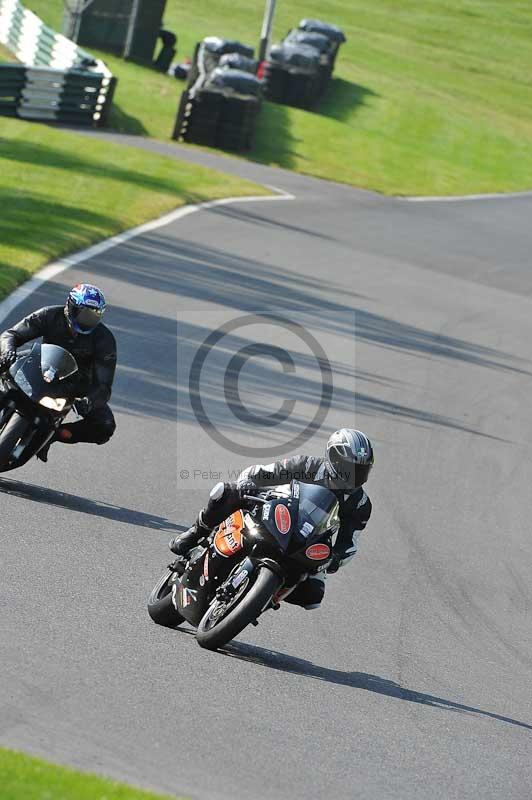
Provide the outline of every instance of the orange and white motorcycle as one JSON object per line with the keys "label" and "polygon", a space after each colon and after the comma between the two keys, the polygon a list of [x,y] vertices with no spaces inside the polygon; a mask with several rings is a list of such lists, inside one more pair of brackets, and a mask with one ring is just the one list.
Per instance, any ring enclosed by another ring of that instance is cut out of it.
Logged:
{"label": "orange and white motorcycle", "polygon": [[332,558],[332,538],[339,528],[338,502],[334,494],[326,488],[293,480],[289,486],[269,489],[244,500],[250,504],[250,511],[238,510],[220,525],[210,536],[191,551],[188,558],[177,562],[165,572],[150,594],[147,611],[156,623],[173,628],[185,621],[196,627],[196,639],[203,648],[215,650],[225,645],[251,623],[256,624],[259,616],[268,609],[278,609],[280,601],[308,576],[326,569]]}

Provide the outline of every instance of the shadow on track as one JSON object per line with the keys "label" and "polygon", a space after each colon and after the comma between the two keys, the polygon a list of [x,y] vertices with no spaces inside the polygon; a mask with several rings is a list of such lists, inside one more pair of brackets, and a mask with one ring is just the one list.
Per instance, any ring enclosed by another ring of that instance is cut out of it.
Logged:
{"label": "shadow on track", "polygon": [[[120,360],[111,403],[114,409],[131,414],[167,419],[184,424],[196,424],[188,389],[189,367],[202,344],[218,322],[205,323],[203,312],[182,312],[182,319],[167,318],[114,305],[108,321],[120,343]],[[266,361],[251,360],[246,370],[247,390],[254,394],[253,402],[247,404],[248,410],[258,417],[271,413],[271,403],[285,400],[288,394],[316,407],[321,398],[323,386],[318,362],[306,353],[292,350],[296,371],[288,383],[286,374]],[[505,441],[469,426],[462,420],[378,397],[375,393],[354,391],[335,382],[333,389],[334,408],[350,414],[354,407],[368,415],[394,417],[420,426],[436,426],[501,441]],[[234,333],[227,336],[213,348],[201,377],[201,392],[212,424],[230,433],[242,431],[242,423],[229,412],[225,398],[220,393],[230,358],[252,340]],[[377,374],[360,371],[355,365],[329,358],[334,375],[345,377],[353,385],[406,387],[404,383]],[[64,286],[50,281],[34,293],[35,307],[64,302]],[[314,331],[314,321],[326,326],[319,314],[318,304],[307,308],[300,297],[301,305],[296,304],[288,317]],[[353,342],[361,336],[361,313],[338,305],[338,312]],[[391,338],[400,347],[403,336],[410,340],[404,346],[417,352],[417,336],[406,334],[401,323],[394,323],[396,332],[388,331]],[[302,430],[308,421],[295,413],[278,428],[281,435]],[[108,264],[109,276],[120,273],[117,277],[127,280],[122,264]],[[505,367],[489,357],[486,362],[479,352],[479,364],[492,368]],[[220,302],[224,299],[222,284],[217,279],[212,289]],[[265,308],[241,303],[241,310],[264,312]],[[449,358],[461,358],[453,350],[436,355]],[[311,303],[313,283],[310,278],[306,303]],[[184,273],[180,274],[180,292],[186,294]],[[176,285],[168,283],[167,290],[175,293]],[[156,278],[156,266],[153,262],[152,281]],[[19,316],[14,314],[8,318],[8,325]],[[176,343],[179,343],[179,360],[176,359]],[[464,354],[464,360],[469,361],[475,357]],[[268,285],[273,292],[274,277]],[[391,323],[381,319],[383,328]],[[140,243],[131,243],[131,247],[140,248]]]}
{"label": "shadow on track", "polygon": [[[495,349],[431,331],[357,308],[361,296],[328,279],[329,298],[323,296],[322,280],[255,260],[160,233],[143,236],[121,247],[121,258],[106,254],[91,262],[91,271],[105,282],[110,279],[175,295],[179,320],[114,305],[108,321],[120,342],[120,362],[112,400],[113,408],[127,413],[197,424],[191,408],[186,369],[217,322],[206,319],[203,310],[189,311],[189,298],[235,309],[233,313],[263,313],[272,309],[313,332],[318,338],[322,332],[340,335],[348,342],[364,341],[376,346],[424,358],[440,358],[510,373],[527,374],[527,362]],[[361,375],[356,368],[353,349],[352,363],[330,359],[333,374],[351,379],[352,390],[335,381],[333,402],[336,410],[352,413],[354,407],[366,414],[401,419],[413,425],[433,426],[485,436],[483,432],[470,427],[464,421],[380,396],[373,388],[387,382],[386,375]],[[246,368],[246,390],[252,401],[249,410],[255,417],[267,416],[274,401],[295,397],[314,407],[321,401],[323,387],[319,364],[303,352],[291,352],[297,370],[288,382],[286,374],[267,361],[251,360]],[[230,413],[221,392],[229,359],[251,339],[233,334],[218,344],[202,373],[201,392],[213,425],[229,433],[241,431],[241,422]],[[43,285],[33,296],[35,306],[64,302],[64,285],[52,282]],[[292,430],[301,431],[306,418],[293,414],[277,432],[283,437]],[[355,382],[362,378],[369,390],[356,393]],[[179,345],[179,375],[176,362],[176,340]],[[253,212],[253,224],[259,224],[260,214]],[[238,215],[241,220],[249,219],[245,210]]]}
{"label": "shadow on track", "polygon": [[260,666],[356,689],[361,689],[389,697],[456,712],[473,714],[497,720],[532,731],[532,725],[501,715],[432,695],[408,689],[395,682],[379,676],[361,672],[345,672],[315,665],[311,662],[282,653],[255,646],[237,642],[232,642],[220,651],[224,655],[253,663]]}
{"label": "shadow on track", "polygon": [[[119,262],[104,255],[90,267],[96,275],[101,274],[103,280],[111,278],[135,285],[172,293],[179,299],[178,308],[187,309],[187,300],[203,301],[234,309],[235,317],[239,312],[262,313],[275,309],[276,313],[311,329],[349,336],[390,350],[408,353],[426,358],[444,358],[509,373],[529,375],[528,364],[504,352],[490,347],[425,329],[358,308],[355,302],[346,302],[347,293],[344,287],[328,281],[329,297],[324,297],[322,282],[297,272],[279,268],[256,259],[252,261],[237,254],[182,239],[177,240],[162,232],[146,235],[128,243]],[[233,216],[240,221],[252,220],[255,225],[261,220],[260,214],[218,208],[208,212],[216,215]],[[284,227],[285,221],[276,222],[264,217],[263,222],[268,227]],[[349,293],[349,299],[355,301],[365,296]]]}
{"label": "shadow on track", "polygon": [[297,233],[331,242],[338,241],[333,237],[319,231],[301,227],[268,217],[266,215],[239,208],[237,209],[230,206],[219,206],[209,210],[214,214],[242,222],[250,223],[273,229],[281,229],[293,233]]}
{"label": "shadow on track", "polygon": [[181,532],[186,530],[186,526],[174,524],[165,518],[87,498],[39,486],[1,478],[0,483],[0,492],[47,505],[62,508],[119,522],[160,531]]}

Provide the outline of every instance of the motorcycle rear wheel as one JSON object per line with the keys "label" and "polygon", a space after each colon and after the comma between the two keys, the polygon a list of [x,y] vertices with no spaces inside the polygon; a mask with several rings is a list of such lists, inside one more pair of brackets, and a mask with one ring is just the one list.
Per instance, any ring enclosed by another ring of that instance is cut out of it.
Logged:
{"label": "motorcycle rear wheel", "polygon": [[169,569],[158,582],[150,594],[148,600],[148,611],[149,615],[154,622],[165,627],[174,628],[185,620],[177,610],[174,604],[172,592],[173,588],[176,584],[169,585],[168,580],[174,574]]}
{"label": "motorcycle rear wheel", "polygon": [[269,601],[281,585],[281,579],[265,566],[259,568],[254,581],[236,605],[228,607],[227,613],[222,613],[218,618],[214,617],[217,608],[216,603],[220,601],[213,601],[197,627],[196,638],[201,647],[211,650],[215,650],[225,645],[246,628],[251,623],[255,621]]}

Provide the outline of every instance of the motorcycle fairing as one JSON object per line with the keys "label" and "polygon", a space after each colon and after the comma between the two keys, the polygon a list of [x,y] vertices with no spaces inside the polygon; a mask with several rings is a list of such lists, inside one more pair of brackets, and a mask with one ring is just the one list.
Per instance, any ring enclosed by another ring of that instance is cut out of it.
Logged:
{"label": "motorcycle fairing", "polygon": [[192,625],[197,626],[207,608],[209,600],[209,578],[205,578],[205,562],[209,557],[209,550],[205,547],[197,547],[192,552],[187,571],[181,576],[176,575],[173,579],[174,585],[172,589],[172,601],[177,611]]}
{"label": "motorcycle fairing", "polygon": [[[284,551],[288,549],[297,519],[294,506],[290,498],[284,497],[270,500],[263,508],[262,522],[279,547]],[[288,526],[281,524],[280,520],[288,519]]]}
{"label": "motorcycle fairing", "polygon": [[245,523],[243,513],[239,510],[233,514],[219,526],[208,547],[199,546],[192,551],[187,568],[183,575],[174,579],[177,587],[172,587],[174,607],[192,625],[197,626],[212,601],[214,592],[228,577],[238,564],[242,562],[242,557],[244,552],[243,531]]}
{"label": "motorcycle fairing", "polygon": [[3,407],[0,413],[0,430],[4,427],[14,413],[20,413],[28,422],[23,439],[24,446],[18,458],[12,459],[8,465],[0,467],[0,473],[21,467],[40,449],[53,434],[55,430],[53,418],[45,407],[36,407],[26,395],[13,388],[1,393],[1,402]]}

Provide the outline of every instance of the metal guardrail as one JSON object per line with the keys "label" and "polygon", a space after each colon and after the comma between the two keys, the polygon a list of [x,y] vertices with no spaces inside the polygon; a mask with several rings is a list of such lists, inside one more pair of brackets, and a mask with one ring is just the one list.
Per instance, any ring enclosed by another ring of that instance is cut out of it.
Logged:
{"label": "metal guardrail", "polygon": [[101,60],[95,58],[62,35],[57,33],[47,26],[32,12],[25,8],[19,0],[0,0],[0,40],[17,58],[22,64],[0,64],[0,115],[14,116],[28,119],[47,120],[98,126],[105,124],[112,102],[116,79]]}

